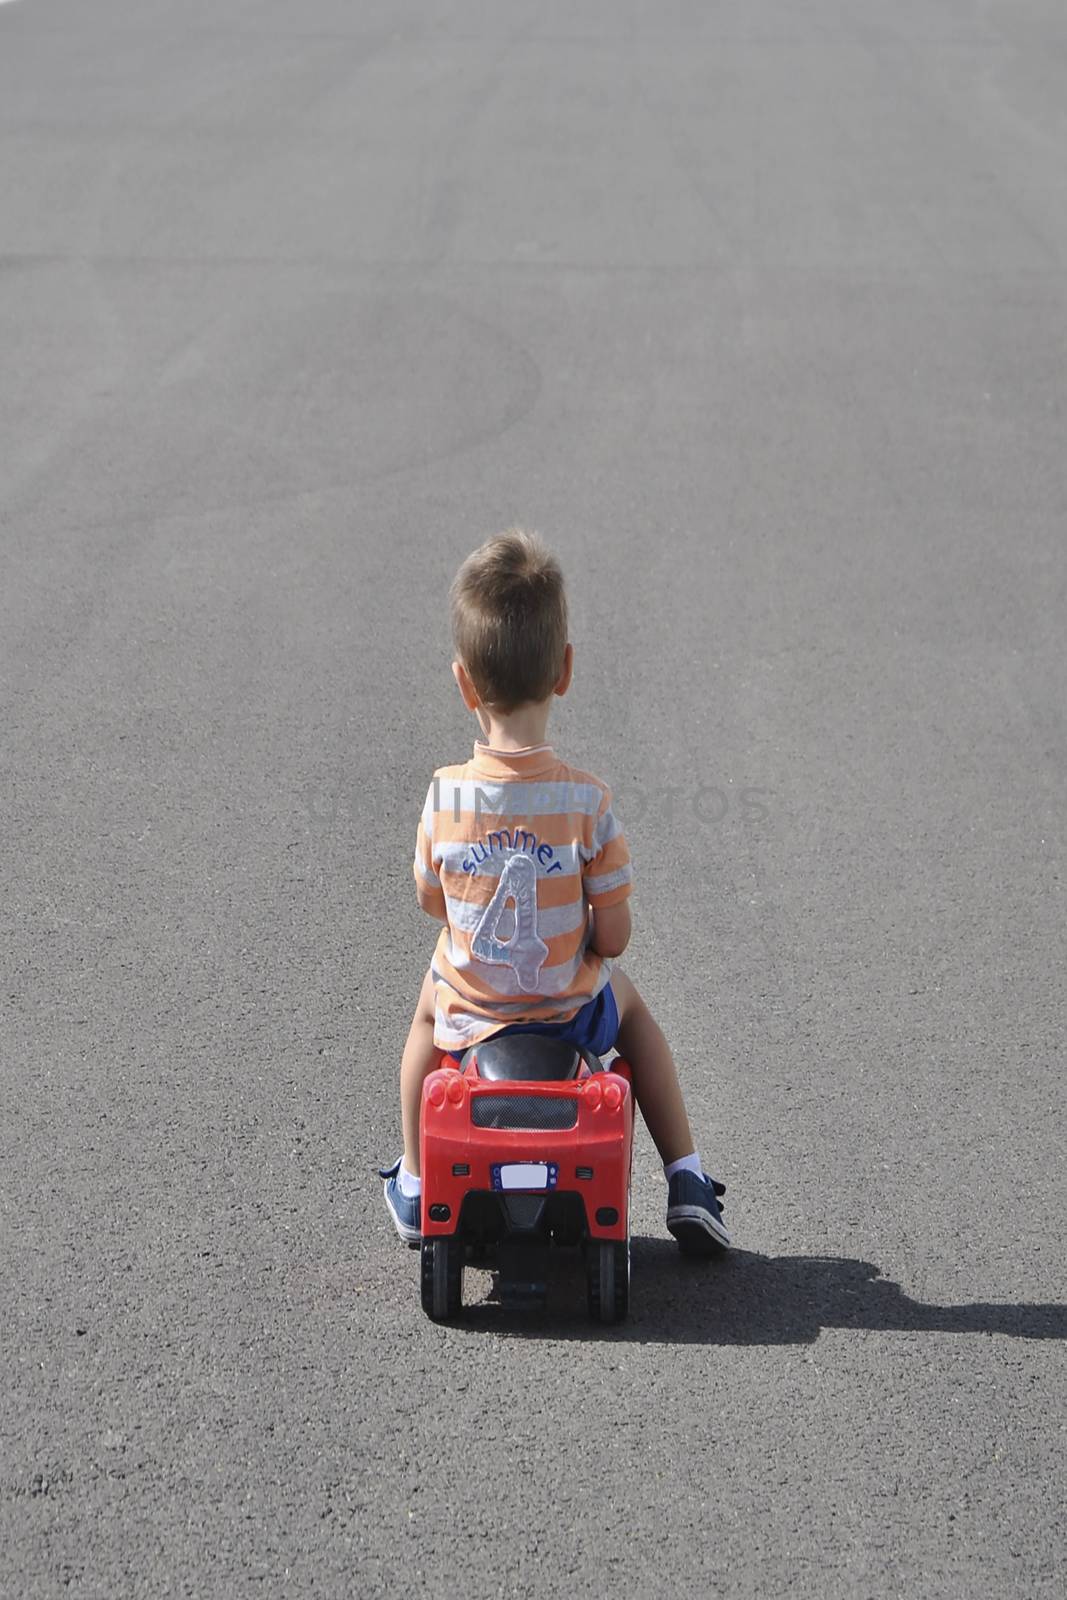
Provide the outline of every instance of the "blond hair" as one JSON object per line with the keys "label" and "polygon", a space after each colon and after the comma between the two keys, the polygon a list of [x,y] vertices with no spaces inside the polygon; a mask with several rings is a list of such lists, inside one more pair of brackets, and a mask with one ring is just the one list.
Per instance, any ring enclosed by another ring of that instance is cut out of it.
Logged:
{"label": "blond hair", "polygon": [[547,699],[562,674],[567,638],[567,610],[562,571],[554,555],[535,536],[513,528],[487,541],[463,561],[450,592],[452,628],[455,649],[486,708],[507,714],[522,705]]}

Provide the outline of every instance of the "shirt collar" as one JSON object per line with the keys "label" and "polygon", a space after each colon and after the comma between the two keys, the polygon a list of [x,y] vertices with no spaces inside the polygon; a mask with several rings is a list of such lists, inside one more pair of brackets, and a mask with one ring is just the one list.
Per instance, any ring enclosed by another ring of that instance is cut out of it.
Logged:
{"label": "shirt collar", "polygon": [[517,750],[498,750],[480,741],[475,741],[472,766],[480,773],[490,777],[504,778],[509,777],[532,778],[551,770],[559,761],[550,745],[542,744]]}

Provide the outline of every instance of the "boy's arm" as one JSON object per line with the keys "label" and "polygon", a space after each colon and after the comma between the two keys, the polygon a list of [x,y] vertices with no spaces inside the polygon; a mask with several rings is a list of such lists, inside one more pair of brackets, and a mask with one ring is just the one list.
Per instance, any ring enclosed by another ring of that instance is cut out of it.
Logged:
{"label": "boy's arm", "polygon": [[630,908],[627,900],[615,905],[601,907],[593,912],[593,930],[589,943],[596,954],[606,958],[614,958],[623,955],[631,937],[632,923]]}
{"label": "boy's arm", "polygon": [[631,933],[631,917],[628,901],[631,892],[632,872],[628,848],[620,826],[612,810],[610,792],[605,789],[589,841],[584,852],[583,883],[587,900],[593,914],[593,926],[589,944],[595,953],[606,958],[618,957],[627,948]]}
{"label": "boy's arm", "polygon": [[434,785],[431,784],[418,827],[413,867],[419,905],[428,915],[442,922],[447,922],[447,916],[444,892],[434,863],[433,852]]}
{"label": "boy's arm", "polygon": [[423,887],[422,883],[417,883],[417,896],[419,905],[424,912],[443,923],[447,923],[447,913],[445,907],[443,894],[439,891],[434,891]]}

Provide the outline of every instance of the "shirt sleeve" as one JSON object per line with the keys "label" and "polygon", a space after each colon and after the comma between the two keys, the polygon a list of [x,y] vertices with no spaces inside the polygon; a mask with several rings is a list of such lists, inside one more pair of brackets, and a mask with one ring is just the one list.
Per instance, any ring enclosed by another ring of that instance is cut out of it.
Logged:
{"label": "shirt sleeve", "polygon": [[632,870],[629,851],[619,823],[612,809],[610,791],[605,789],[595,823],[589,852],[583,868],[583,883],[587,901],[593,908],[614,906],[626,900],[632,892]]}
{"label": "shirt sleeve", "polygon": [[416,882],[424,909],[445,916],[445,898],[440,878],[436,870],[433,857],[433,840],[435,785],[431,783],[418,825],[413,869]]}

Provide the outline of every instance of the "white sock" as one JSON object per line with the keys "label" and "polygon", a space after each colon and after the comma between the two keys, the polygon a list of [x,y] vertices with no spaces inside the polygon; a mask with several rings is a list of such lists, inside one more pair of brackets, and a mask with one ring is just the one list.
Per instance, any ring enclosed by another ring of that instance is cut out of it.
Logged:
{"label": "white sock", "polygon": [[699,1154],[695,1152],[668,1164],[664,1164],[664,1174],[668,1181],[677,1173],[683,1171],[688,1171],[702,1177],[703,1170]]}
{"label": "white sock", "polygon": [[402,1195],[407,1198],[416,1198],[421,1196],[421,1177],[409,1173],[402,1161],[398,1173],[398,1184]]}

